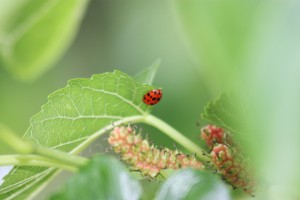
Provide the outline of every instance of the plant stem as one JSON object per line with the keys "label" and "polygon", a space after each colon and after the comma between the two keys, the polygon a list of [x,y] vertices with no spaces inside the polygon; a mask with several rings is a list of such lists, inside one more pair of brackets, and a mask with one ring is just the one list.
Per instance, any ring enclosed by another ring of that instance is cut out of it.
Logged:
{"label": "plant stem", "polygon": [[26,166],[36,166],[49,167],[60,168],[65,169],[72,172],[76,172],[78,168],[56,162],[55,160],[48,159],[44,157],[35,155],[27,154],[28,155],[18,154],[12,154],[10,155],[1,155],[0,158],[0,166],[5,166],[10,165],[21,166],[19,165]]}
{"label": "plant stem", "polygon": [[[84,165],[88,162],[88,159],[80,156],[72,155],[77,151],[68,153],[61,151],[45,147],[29,142],[21,140],[16,136],[12,134],[8,133],[6,134],[0,135],[0,138],[15,149],[20,154],[14,155],[10,155],[0,156],[0,165],[15,165],[34,166],[57,167],[73,171]],[[90,142],[93,141],[101,135],[111,129],[116,125],[122,124],[128,122],[136,123],[139,122],[143,122],[157,128],[167,135],[175,141],[191,152],[195,153],[200,160],[204,161],[208,161],[210,160],[207,156],[203,155],[204,150],[187,138],[182,134],[165,122],[158,118],[152,115],[146,115],[142,116],[135,116],[121,120],[112,125],[108,125],[106,128],[101,130],[92,136],[89,140]],[[18,141],[14,144],[8,141]],[[3,133],[7,131],[2,131]]]}
{"label": "plant stem", "polygon": [[0,124],[0,141],[6,144],[11,148],[18,154],[14,155],[5,155],[5,157],[1,156],[0,165],[23,165],[27,166],[31,164],[34,166],[45,166],[52,167],[54,166],[74,171],[74,169],[82,166],[87,163],[88,159],[78,156],[68,154],[68,153],[45,147],[35,144],[29,141],[23,140],[21,139],[10,130]]}
{"label": "plant stem", "polygon": [[146,115],[143,122],[155,127],[160,130],[171,138],[178,143],[191,152],[196,153],[197,157],[201,160],[204,161],[208,161],[210,160],[207,156],[203,155],[204,150],[187,138],[181,133],[179,132],[168,124],[160,119],[152,115]]}
{"label": "plant stem", "polygon": [[88,162],[88,159],[83,157],[69,154],[65,152],[47,148],[42,146],[36,145],[34,145],[34,148],[33,153],[37,155],[42,156],[46,158],[50,158],[51,160],[55,160],[56,162],[63,163],[70,166],[74,167],[78,167],[78,168],[84,165]]}

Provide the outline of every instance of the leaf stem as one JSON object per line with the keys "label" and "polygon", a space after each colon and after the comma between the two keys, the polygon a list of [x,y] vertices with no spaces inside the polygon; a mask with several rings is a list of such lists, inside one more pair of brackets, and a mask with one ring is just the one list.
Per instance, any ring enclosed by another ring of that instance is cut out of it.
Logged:
{"label": "leaf stem", "polygon": [[[6,143],[10,144],[20,154],[12,155],[6,155],[0,156],[0,165],[15,165],[34,166],[57,167],[73,171],[84,165],[88,162],[88,159],[86,158],[74,155],[75,151],[68,153],[54,149],[47,148],[33,143],[21,140],[15,136],[8,133],[0,136]],[[157,128],[167,135],[175,141],[191,152],[195,153],[200,160],[205,161],[209,161],[208,157],[203,155],[204,150],[183,135],[171,126],[165,122],[158,118],[152,115],[145,115],[141,116],[136,116],[129,118],[124,119],[119,121],[114,124],[109,125],[104,129],[102,129],[91,137],[89,141],[93,141],[101,135],[114,127],[127,122],[137,123],[138,122],[143,122]],[[17,145],[15,145],[8,141],[17,141]]]}
{"label": "leaf stem", "polygon": [[34,148],[33,153],[38,155],[43,156],[50,159],[60,163],[64,163],[65,165],[69,165],[74,167],[78,167],[78,168],[84,165],[88,162],[88,159],[83,157],[69,154],[68,153],[53,149],[50,149],[42,146],[36,145],[34,145]]}
{"label": "leaf stem", "polygon": [[204,150],[187,138],[181,133],[165,122],[158,118],[152,115],[146,115],[143,122],[155,127],[160,130],[171,138],[178,143],[191,152],[196,153],[197,157],[202,161],[209,161],[210,159],[206,156],[203,155]]}
{"label": "leaf stem", "polygon": [[0,166],[5,166],[10,165],[21,166],[19,165],[26,166],[33,166],[48,167],[61,168],[69,171],[76,172],[78,168],[63,164],[60,163],[50,159],[40,156],[28,154],[25,155],[21,154],[12,154],[10,155],[0,155]]}
{"label": "leaf stem", "polygon": [[57,167],[62,168],[73,171],[75,169],[80,167],[87,163],[88,159],[78,156],[68,154],[68,153],[45,147],[36,144],[29,141],[23,140],[16,135],[10,130],[0,124],[0,140],[14,150],[18,154],[12,155],[6,155],[0,156],[0,165],[6,165],[39,166]]}

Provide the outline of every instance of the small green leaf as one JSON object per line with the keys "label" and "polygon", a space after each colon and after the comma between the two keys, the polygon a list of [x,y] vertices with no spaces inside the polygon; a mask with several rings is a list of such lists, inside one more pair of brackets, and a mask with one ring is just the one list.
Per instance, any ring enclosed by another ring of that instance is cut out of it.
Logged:
{"label": "small green leaf", "polygon": [[156,191],[158,191],[158,189],[159,189],[161,185],[161,181],[156,181],[158,180],[149,181],[148,179],[144,179],[139,182],[141,183],[143,190],[143,192],[141,200],[153,200],[155,199]]}
{"label": "small green leaf", "polygon": [[62,190],[62,191],[55,195],[50,198],[52,200],[67,200],[82,199],[86,200],[107,199],[130,200],[136,200],[140,199],[142,189],[138,181],[132,178],[128,173],[125,167],[118,161],[112,158],[108,157],[95,157],[89,164],[81,169],[79,173],[74,176],[68,181],[66,185]]}
{"label": "small green leaf", "polygon": [[157,59],[152,65],[139,73],[138,74],[134,76],[134,79],[138,82],[151,85],[152,84],[157,71],[160,65],[161,61],[160,59]]}
{"label": "small green leaf", "polygon": [[[73,154],[79,153],[100,136],[107,132],[115,126],[126,123],[132,123],[140,121],[153,109],[141,101],[144,93],[154,88],[151,86],[143,85],[138,83],[131,77],[119,71],[114,71],[114,73],[106,73],[92,76],[90,79],[75,79],[70,81],[66,87],[55,92],[49,96],[48,101],[42,108],[31,120],[30,127],[23,137],[31,141],[49,148],[64,151]],[[24,196],[29,195],[49,181],[44,177],[48,177],[57,170],[38,167],[16,167],[10,174],[5,177],[5,181],[0,188],[0,199],[8,199],[13,196],[16,199],[24,199]]]}
{"label": "small green leaf", "polygon": [[58,0],[50,0],[46,1],[34,0],[29,0],[25,1],[21,0],[11,1],[0,1],[0,62],[17,78],[21,80],[31,80],[36,78],[50,67],[56,62],[72,41],[78,28],[86,7],[88,0],[66,0],[62,1]]}
{"label": "small green leaf", "polygon": [[202,119],[206,120],[210,123],[218,126],[223,128],[228,131],[229,131],[234,134],[243,132],[242,130],[245,126],[245,121],[243,120],[242,113],[242,107],[239,101],[231,96],[223,94],[216,100],[212,102],[209,102],[201,116]]}
{"label": "small green leaf", "polygon": [[223,200],[229,200],[230,198],[228,191],[226,187],[219,178],[211,174],[202,171],[198,171],[190,169],[184,169],[177,172],[168,179],[162,186],[157,195],[156,200],[208,200],[212,199]]}

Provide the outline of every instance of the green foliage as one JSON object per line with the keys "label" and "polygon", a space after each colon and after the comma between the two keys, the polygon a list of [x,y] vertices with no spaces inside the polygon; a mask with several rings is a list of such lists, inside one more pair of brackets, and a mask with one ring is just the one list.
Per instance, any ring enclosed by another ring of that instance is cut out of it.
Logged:
{"label": "green foliage", "polygon": [[228,131],[229,131],[234,134],[241,134],[242,131],[242,127],[245,127],[245,122],[241,114],[242,107],[239,101],[231,95],[231,96],[224,94],[214,101],[208,103],[204,110],[205,111],[201,114],[201,118],[207,121],[212,124],[216,125],[223,128]]}
{"label": "green foliage", "polygon": [[[50,95],[47,103],[43,106],[41,111],[32,118],[28,131],[25,133],[24,138],[48,148],[68,152],[72,154],[76,154],[80,152],[88,145],[115,125],[137,121],[149,112],[151,108],[142,102],[141,99],[146,91],[153,89],[153,87],[137,83],[129,76],[119,71],[115,71],[111,73],[95,75],[90,79],[75,79],[70,81],[66,87],[57,91]],[[3,199],[14,196],[17,199],[21,199],[30,194],[47,182],[49,177],[56,171],[52,168],[32,167],[16,167],[11,173],[5,177],[5,181],[0,190],[0,198]]]}
{"label": "green foliage", "polygon": [[217,176],[201,171],[198,171],[190,169],[184,169],[175,173],[170,177],[167,180],[162,186],[157,195],[156,200],[199,200],[212,199],[225,200],[229,200],[230,198],[228,191],[226,187]]}
{"label": "green foliage", "polygon": [[[257,175],[264,182],[281,189],[279,193],[271,191],[273,199],[299,199],[300,194],[296,187],[300,180],[300,159],[293,159],[298,157],[300,137],[299,133],[300,125],[299,121],[300,115],[300,92],[299,87],[300,61],[298,53],[300,49],[300,42],[299,38],[300,32],[299,24],[300,18],[300,2],[247,0],[243,1],[236,0],[222,1],[217,0],[209,1],[198,1],[189,0],[185,1],[174,1],[183,27],[194,53],[201,64],[197,65],[204,71],[203,76],[214,91],[220,92],[236,90],[246,99],[244,103],[246,112],[246,124],[247,133],[243,135],[241,147],[251,154],[258,171]],[[212,120],[227,126],[231,121],[223,123],[214,117]]]}
{"label": "green foliage", "polygon": [[0,2],[0,60],[5,67],[17,78],[21,80],[33,80],[39,76],[56,62],[69,45],[72,40],[73,39],[86,7],[88,0],[66,0],[62,1],[56,0],[43,1],[37,0],[29,0],[25,1],[19,0],[12,2],[5,0]]}
{"label": "green foliage", "polygon": [[243,159],[247,158],[247,160],[251,160],[248,163],[251,167],[248,168],[255,168],[254,163],[257,156],[254,155],[252,151],[247,148],[247,144],[249,144],[249,135],[251,135],[253,129],[249,128],[249,125],[246,117],[247,113],[244,109],[248,107],[243,106],[241,98],[238,98],[236,94],[223,94],[215,100],[208,103],[205,108],[204,111],[201,115],[201,119],[210,124],[215,125],[224,129],[226,133],[230,135],[231,140],[238,146],[239,151],[243,151],[243,155],[246,155]]}
{"label": "green foliage", "polygon": [[[46,157],[21,157],[9,157],[19,161],[23,166],[16,166],[5,178],[0,190],[0,199],[24,199],[31,198],[57,174],[58,169],[45,167],[50,162],[58,162],[56,168],[63,164],[54,159],[58,152],[69,152],[65,155],[71,158],[71,154],[77,154],[97,138],[115,126],[132,122],[145,122],[158,127],[171,137],[181,142],[183,146],[193,152],[202,152],[202,150],[164,122],[150,115],[151,107],[142,102],[143,95],[154,87],[138,83],[131,77],[119,71],[91,76],[93,77],[89,79],[75,79],[70,81],[66,87],[55,92],[49,96],[48,101],[36,115],[32,117],[29,129],[24,135],[24,139],[34,142],[32,146],[20,140],[12,134],[5,129],[1,129],[4,138],[10,138],[11,142],[3,140],[7,144],[14,148],[17,153],[31,153]],[[140,183],[130,178],[124,167],[117,161],[110,158],[101,157],[94,159],[69,181],[62,191],[53,196],[52,199],[72,199],[76,198],[87,199],[105,199],[109,198],[120,199],[139,199],[141,195]],[[172,176],[159,190],[157,199],[193,199],[201,199],[208,195],[214,198],[221,194],[225,200],[228,196],[226,189],[215,176],[191,170],[185,170]],[[158,62],[146,71],[142,73],[144,80],[154,76]],[[163,180],[171,175],[170,171],[164,170],[157,180]],[[34,161],[25,159],[38,159],[36,161],[43,161],[44,165],[38,167],[30,166]],[[20,148],[12,145],[15,140]],[[144,198],[148,198],[154,195],[144,195]],[[41,144],[45,149],[39,149]],[[150,190],[157,188],[158,184]],[[177,186],[173,188],[175,182]]]}
{"label": "green foliage", "polygon": [[[88,199],[140,199],[141,193],[142,193],[140,184],[131,178],[123,166],[117,160],[107,157],[96,157],[86,166],[81,169],[79,173],[69,179],[66,185],[61,191],[50,198],[52,200],[57,200]],[[219,178],[211,174],[205,172],[188,169],[184,169],[173,174],[159,189],[156,184],[150,188],[145,189],[154,193],[153,189],[158,189],[157,195],[155,199],[160,200],[192,200],[211,199],[226,200],[230,199],[229,194],[226,187]],[[150,194],[144,194],[142,199],[149,199]]]}
{"label": "green foliage", "polygon": [[86,200],[105,199],[133,200],[140,199],[142,189],[138,181],[132,178],[128,173],[125,167],[118,161],[112,158],[102,156],[93,158],[88,165],[84,167],[74,176],[70,179],[62,190],[62,191],[54,195],[49,199],[54,200],[65,200],[82,199]]}
{"label": "green foliage", "polygon": [[[300,95],[299,85],[300,19],[300,1],[293,1],[227,0],[174,1],[178,15],[177,21],[182,22],[184,40],[190,41],[194,57],[199,63],[198,67],[201,71],[201,77],[194,73],[193,64],[186,56],[174,27],[168,18],[164,9],[169,9],[166,5],[160,6],[154,2],[148,2],[116,4],[109,1],[97,3],[103,10],[94,7],[90,15],[93,20],[86,20],[87,29],[82,31],[82,38],[88,38],[77,43],[75,53],[70,54],[70,66],[81,64],[87,73],[94,73],[97,67],[86,69],[87,66],[97,66],[109,63],[122,63],[131,67],[153,56],[162,55],[169,68],[162,71],[160,81],[167,88],[165,98],[168,102],[158,113],[187,134],[193,132],[190,125],[196,117],[195,106],[203,103],[209,97],[205,91],[218,95],[225,91],[238,91],[247,101],[243,102],[246,109],[245,115],[235,99],[230,96],[222,96],[207,106],[202,116],[204,120],[222,127],[233,133],[239,133],[249,126],[251,130],[242,135],[243,142],[241,147],[254,156],[258,181],[267,184],[267,189],[263,189],[261,199],[299,199],[298,186],[300,182],[298,153],[300,149],[299,141]],[[1,0],[0,5],[0,63],[15,77],[21,80],[34,80],[58,60],[73,38],[87,4],[87,0],[51,0],[47,1],[35,0]],[[78,153],[112,126],[122,122],[137,122],[144,116],[145,122],[157,128],[170,137],[176,135],[176,141],[191,152],[201,156],[201,150],[181,138],[179,132],[156,118],[147,117],[150,110],[143,105],[129,105],[125,103],[142,97],[133,97],[119,103],[107,94],[94,98],[79,87],[80,80],[70,82],[69,86],[51,96],[49,102],[38,115],[34,117],[25,138],[49,148],[49,151],[66,152],[67,156]],[[68,69],[57,72],[42,80],[40,84],[29,87],[15,83],[1,73],[1,113],[8,124],[15,129],[20,125],[17,119],[26,119],[29,113],[36,109],[33,105],[40,101],[41,91],[46,92],[48,87],[54,80],[58,82],[65,80],[66,76],[57,77],[58,73],[72,75]],[[50,179],[58,171],[51,168],[17,166],[6,178],[0,189],[0,199],[27,199],[35,195]],[[0,154],[24,153],[23,143],[6,127],[0,126]],[[156,70],[153,66],[135,78],[142,83],[151,83]],[[103,109],[109,108],[110,115],[94,112],[94,106]],[[23,158],[19,163],[24,165],[34,163]],[[26,96],[32,96],[36,100],[29,105]],[[77,117],[78,110],[87,118]],[[78,55],[89,58],[84,61]],[[136,23],[140,21],[147,20],[147,23]],[[72,106],[74,97],[76,106]],[[16,104],[25,104],[18,108]],[[202,85],[202,81],[206,82],[206,86]],[[103,41],[98,45],[98,39]],[[154,17],[150,14],[156,12]],[[181,67],[187,65],[191,68]],[[134,12],[140,10],[146,12]]]}
{"label": "green foliage", "polygon": [[158,60],[157,60],[149,67],[139,73],[135,76],[134,75],[134,79],[138,82],[151,85],[152,84],[157,71],[160,65],[161,61],[159,58]]}

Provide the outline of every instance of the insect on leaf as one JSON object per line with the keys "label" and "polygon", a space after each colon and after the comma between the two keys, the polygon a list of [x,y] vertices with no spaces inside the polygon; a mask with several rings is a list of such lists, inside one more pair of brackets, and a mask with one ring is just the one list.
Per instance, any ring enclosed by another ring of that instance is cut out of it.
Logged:
{"label": "insect on leaf", "polygon": [[[151,108],[142,102],[142,98],[145,93],[153,88],[152,86],[144,85],[138,83],[132,78],[126,74],[119,71],[115,71],[112,73],[106,73],[92,76],[91,78],[70,80],[66,87],[55,92],[48,97],[48,102],[44,105],[39,113],[32,117],[29,128],[23,137],[48,148],[69,152],[71,154],[77,154],[99,137],[115,126],[132,122],[137,122],[150,112]],[[44,185],[55,172],[57,170],[38,167],[15,167],[5,178],[3,183],[0,188],[0,199],[9,199],[13,197],[16,199],[24,199]]]}

